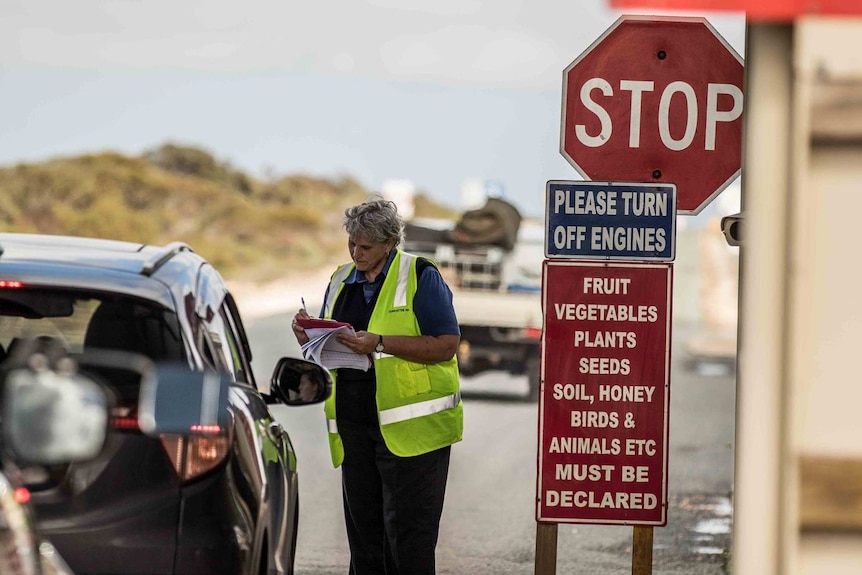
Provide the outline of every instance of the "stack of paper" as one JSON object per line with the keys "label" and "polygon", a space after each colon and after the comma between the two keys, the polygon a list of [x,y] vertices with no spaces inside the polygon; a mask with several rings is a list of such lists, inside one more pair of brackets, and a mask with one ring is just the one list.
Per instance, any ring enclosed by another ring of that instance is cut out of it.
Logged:
{"label": "stack of paper", "polygon": [[331,320],[315,319],[297,319],[298,324],[303,327],[310,340],[302,346],[303,356],[329,369],[350,368],[366,371],[371,367],[372,363],[368,355],[357,353],[339,342],[335,336],[339,333],[348,333],[355,336],[355,332],[350,324]]}

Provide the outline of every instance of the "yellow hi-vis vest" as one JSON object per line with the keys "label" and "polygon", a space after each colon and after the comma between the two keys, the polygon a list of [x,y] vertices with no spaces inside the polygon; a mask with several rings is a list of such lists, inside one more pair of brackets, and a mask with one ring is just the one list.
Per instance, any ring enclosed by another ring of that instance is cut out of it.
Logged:
{"label": "yellow hi-vis vest", "polygon": [[[463,410],[460,397],[458,368],[456,358],[436,364],[422,364],[401,359],[385,353],[373,353],[376,376],[376,401],[381,432],[387,446],[393,454],[404,457],[420,455],[461,441],[463,428]],[[412,304],[417,289],[416,256],[398,251],[385,278],[369,322],[368,331],[384,335],[403,335],[416,336],[421,335]],[[336,371],[332,369],[333,391],[324,404],[332,461],[336,468],[342,463],[344,456],[343,445],[337,429],[335,396],[337,392]],[[354,266],[351,262],[339,267],[331,277],[327,299],[324,303],[324,317],[330,320],[335,302]]]}

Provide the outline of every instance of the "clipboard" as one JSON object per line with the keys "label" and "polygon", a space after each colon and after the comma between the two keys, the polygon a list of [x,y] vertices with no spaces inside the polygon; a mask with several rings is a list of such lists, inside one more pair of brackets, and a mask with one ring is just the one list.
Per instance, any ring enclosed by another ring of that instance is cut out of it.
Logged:
{"label": "clipboard", "polygon": [[351,368],[366,371],[372,366],[372,360],[366,355],[357,353],[337,341],[336,334],[342,332],[355,335],[355,331],[349,323],[330,320],[307,318],[298,318],[296,323],[304,328],[310,340],[301,347],[304,358],[309,358],[328,369]]}
{"label": "clipboard", "polygon": [[296,320],[298,325],[304,329],[336,329],[340,327],[346,327],[350,328],[352,327],[349,323],[317,318],[298,318]]}

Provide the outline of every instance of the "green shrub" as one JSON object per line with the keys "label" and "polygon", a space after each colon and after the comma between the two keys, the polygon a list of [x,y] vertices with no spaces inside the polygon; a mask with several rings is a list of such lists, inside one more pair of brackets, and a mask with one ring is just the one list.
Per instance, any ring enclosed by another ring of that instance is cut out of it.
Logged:
{"label": "green shrub", "polygon": [[[166,144],[137,158],[108,152],[0,168],[0,231],[78,235],[160,244],[183,240],[215,265],[225,277],[264,280],[276,279],[290,270],[315,268],[348,258],[342,220],[345,208],[368,199],[370,192],[348,175],[331,180],[300,173],[262,182],[232,167],[204,150],[194,147]],[[450,211],[433,203],[425,194],[417,197],[416,216],[445,217]]]}

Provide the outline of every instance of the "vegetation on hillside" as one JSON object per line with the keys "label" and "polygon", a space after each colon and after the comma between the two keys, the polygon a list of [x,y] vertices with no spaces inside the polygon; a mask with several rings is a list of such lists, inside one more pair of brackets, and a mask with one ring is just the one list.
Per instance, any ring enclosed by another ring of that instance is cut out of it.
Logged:
{"label": "vegetation on hillside", "polygon": [[[281,276],[289,269],[312,269],[344,258],[346,241],[340,227],[344,209],[368,198],[372,193],[349,176],[332,180],[305,175],[293,175],[265,180],[254,178],[199,148],[166,144],[137,158],[113,153],[101,153],[0,169],[0,231],[28,232],[108,238],[158,244],[182,240],[215,265],[225,277],[264,281]],[[454,218],[454,213],[420,193],[416,200],[416,216]]]}

